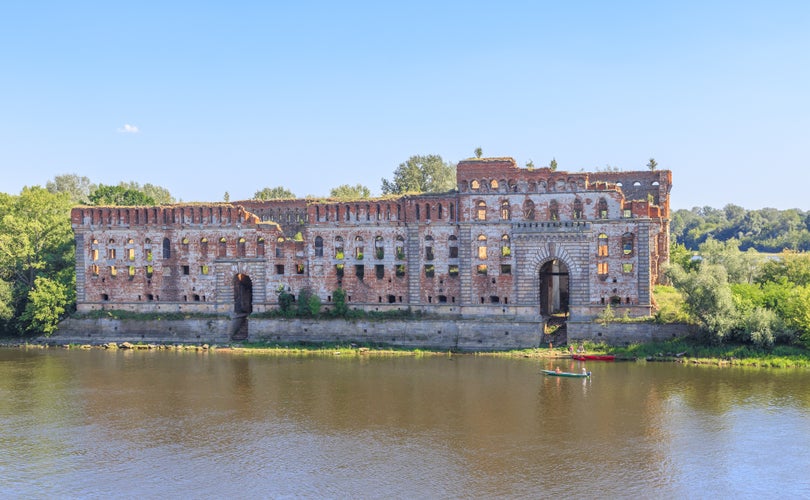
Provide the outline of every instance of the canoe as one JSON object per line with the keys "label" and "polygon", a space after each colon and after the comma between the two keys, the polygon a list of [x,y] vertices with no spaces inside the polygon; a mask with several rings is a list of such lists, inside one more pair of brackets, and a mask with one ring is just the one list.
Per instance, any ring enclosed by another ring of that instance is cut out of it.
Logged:
{"label": "canoe", "polygon": [[583,373],[561,372],[557,372],[554,370],[540,370],[545,374],[550,376],[567,377],[574,377],[581,378],[590,377],[591,372]]}
{"label": "canoe", "polygon": [[576,360],[582,360],[580,361],[589,360],[612,361],[616,358],[614,355],[608,355],[586,354],[575,354],[571,357]]}

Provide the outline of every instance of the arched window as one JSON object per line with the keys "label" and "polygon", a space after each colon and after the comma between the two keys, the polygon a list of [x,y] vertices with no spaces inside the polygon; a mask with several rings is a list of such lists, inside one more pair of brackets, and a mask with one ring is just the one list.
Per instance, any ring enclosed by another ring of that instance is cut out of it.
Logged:
{"label": "arched window", "polygon": [[323,238],[320,236],[316,236],[314,243],[314,249],[316,258],[317,257],[323,257]]}
{"label": "arched window", "polygon": [[382,236],[379,235],[375,237],[374,243],[375,251],[375,255],[376,259],[384,259],[384,240]]}
{"label": "arched window", "polygon": [[496,179],[492,179],[490,183],[490,188],[493,192],[494,191],[498,190],[499,186],[499,184],[497,180]]}
{"label": "arched window", "polygon": [[218,242],[218,256],[221,257],[226,257],[227,255],[227,241],[225,237],[221,237]]}
{"label": "arched window", "polygon": [[417,203],[415,206],[415,216],[417,221],[421,220],[421,206]]}
{"label": "arched window", "polygon": [[623,234],[622,239],[622,249],[623,255],[628,256],[632,256],[634,252],[634,235],[628,232]]}
{"label": "arched window", "polygon": [[487,211],[486,202],[482,200],[477,202],[476,216],[477,220],[486,220],[487,216]]}
{"label": "arched window", "polygon": [[524,219],[527,220],[535,220],[536,217],[535,212],[535,205],[533,201],[529,199],[525,201],[523,205]]}
{"label": "arched window", "polygon": [[455,219],[455,208],[453,203],[450,203],[449,206],[449,217],[450,221],[454,221]]}
{"label": "arched window", "polygon": [[431,221],[431,208],[430,204],[425,204],[425,219],[429,221],[430,219]]}
{"label": "arched window", "polygon": [[442,204],[437,204],[437,213],[438,213],[437,217],[440,221],[443,217],[443,208]]}
{"label": "arched window", "polygon": [[504,234],[501,239],[501,257],[507,258],[511,256],[511,250],[510,239],[508,235]]}
{"label": "arched window", "polygon": [[576,198],[573,205],[573,218],[576,219],[582,219],[583,217],[583,206],[582,202],[580,198]]}
{"label": "arched window", "polygon": [[396,237],[395,244],[395,256],[397,260],[403,260],[406,258],[405,249],[405,244],[403,236],[400,235]]}
{"label": "arched window", "polygon": [[477,255],[480,260],[487,260],[487,239],[485,235],[482,234],[477,237],[478,242]]}
{"label": "arched window", "polygon": [[162,247],[163,259],[170,259],[171,257],[171,243],[168,237],[163,239]]}
{"label": "arched window", "polygon": [[238,240],[237,247],[237,255],[240,257],[246,257],[246,241],[244,237],[240,237]]}
{"label": "arched window", "polygon": [[257,251],[257,257],[263,257],[265,254],[265,238],[263,237],[258,237],[257,242],[256,253]]}
{"label": "arched window", "polygon": [[598,236],[598,256],[602,257],[606,257],[609,255],[608,248],[608,236],[604,233],[600,233]]}
{"label": "arched window", "polygon": [[280,258],[284,257],[284,250],[285,238],[283,237],[278,237],[276,246],[275,253],[276,258]]}
{"label": "arched window", "polygon": [[335,238],[335,259],[341,260],[345,258],[344,249],[344,240],[340,235]]}
{"label": "arched window", "polygon": [[555,200],[551,200],[549,204],[549,220],[554,221],[560,220],[559,219],[559,213],[558,202]]}
{"label": "arched window", "polygon": [[503,220],[508,220],[512,217],[511,216],[510,204],[508,200],[505,200],[501,201],[500,213],[502,221]]}
{"label": "arched window", "polygon": [[476,191],[480,189],[480,184],[478,180],[472,180],[470,183],[470,189]]}
{"label": "arched window", "polygon": [[600,198],[598,202],[597,207],[598,218],[603,219],[608,219],[608,206],[606,201],[604,198]]}
{"label": "arched window", "polygon": [[428,234],[425,238],[425,259],[429,261],[434,260],[433,241],[433,237]]}
{"label": "arched window", "polygon": [[355,258],[358,260],[362,260],[364,257],[364,239],[360,236],[356,236],[354,245],[355,253]]}
{"label": "arched window", "polygon": [[458,258],[458,241],[456,235],[451,235],[449,238],[449,258]]}

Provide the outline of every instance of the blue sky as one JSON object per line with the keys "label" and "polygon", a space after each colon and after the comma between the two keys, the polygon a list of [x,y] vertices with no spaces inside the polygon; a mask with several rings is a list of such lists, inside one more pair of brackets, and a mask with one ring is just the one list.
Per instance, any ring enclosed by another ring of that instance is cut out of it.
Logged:
{"label": "blue sky", "polygon": [[643,169],[651,156],[673,173],[672,207],[741,205],[746,208],[810,208],[810,2],[802,1],[742,2],[590,2],[303,2],[73,2],[3,2],[0,16],[0,191],[15,194],[25,185],[43,185],[57,174],[75,173],[107,185],[127,180],[164,186],[183,201],[209,201],[246,199],[263,187],[283,185],[298,195],[326,195],[333,186],[362,183],[379,194],[380,180],[413,154],[439,154],[449,162],[465,159],[480,145],[486,156],[512,156],[522,165],[531,160],[540,167],[556,157],[560,170]]}

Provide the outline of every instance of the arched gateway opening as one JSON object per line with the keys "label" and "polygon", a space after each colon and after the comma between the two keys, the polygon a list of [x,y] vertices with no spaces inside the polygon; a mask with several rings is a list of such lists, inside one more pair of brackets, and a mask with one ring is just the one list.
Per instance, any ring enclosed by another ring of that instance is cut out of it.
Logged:
{"label": "arched gateway opening", "polygon": [[239,273],[234,277],[234,311],[237,315],[242,314],[248,315],[252,312],[252,279],[247,275]]}
{"label": "arched gateway opening", "polygon": [[232,340],[238,341],[247,339],[248,335],[248,325],[247,320],[248,316],[252,311],[252,279],[247,275],[239,273],[235,276],[233,281],[234,291],[234,314],[231,323],[230,336]]}
{"label": "arched gateway opening", "polygon": [[553,259],[543,264],[540,269],[539,274],[539,279],[540,311],[541,315],[548,317],[556,315],[567,316],[569,309],[569,271],[565,263],[557,259]]}

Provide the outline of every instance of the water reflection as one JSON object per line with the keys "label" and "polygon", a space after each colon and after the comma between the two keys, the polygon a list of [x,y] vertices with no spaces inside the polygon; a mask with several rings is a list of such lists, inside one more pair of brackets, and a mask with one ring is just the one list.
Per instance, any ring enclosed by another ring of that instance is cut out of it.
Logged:
{"label": "water reflection", "polygon": [[569,379],[542,376],[539,370],[548,366],[579,372],[583,364],[567,361],[549,365],[535,361],[468,357],[408,358],[283,358],[214,353],[171,352],[37,351],[0,350],[0,472],[15,479],[11,491],[17,496],[72,496],[131,493],[140,495],[377,497],[586,496],[699,496],[779,492],[810,495],[804,481],[789,471],[810,470],[810,447],[807,385],[810,375],[802,371],[746,370],[625,363],[587,363],[591,379]]}

